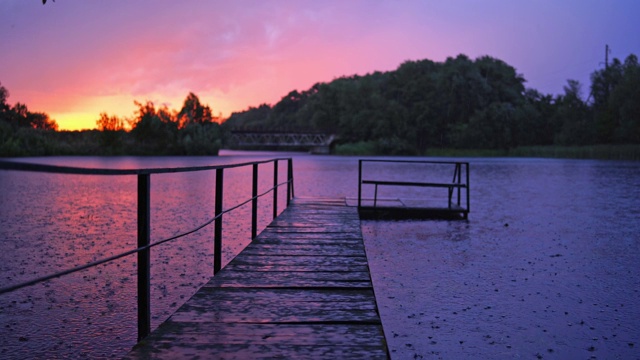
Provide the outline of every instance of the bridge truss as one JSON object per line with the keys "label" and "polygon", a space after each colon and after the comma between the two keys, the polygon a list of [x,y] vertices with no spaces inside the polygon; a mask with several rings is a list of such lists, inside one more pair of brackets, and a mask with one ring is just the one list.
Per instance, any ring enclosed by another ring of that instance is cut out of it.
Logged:
{"label": "bridge truss", "polygon": [[266,147],[279,148],[304,148],[315,152],[328,153],[331,143],[335,140],[335,135],[319,133],[298,133],[276,132],[261,132],[239,131],[233,131],[231,134],[231,146],[239,148],[262,148]]}

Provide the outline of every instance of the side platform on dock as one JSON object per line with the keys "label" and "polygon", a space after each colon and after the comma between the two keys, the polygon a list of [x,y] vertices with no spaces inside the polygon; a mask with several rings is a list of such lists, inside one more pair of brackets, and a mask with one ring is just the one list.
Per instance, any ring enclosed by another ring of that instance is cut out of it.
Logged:
{"label": "side platform on dock", "polygon": [[347,207],[344,200],[312,199],[295,198],[287,208],[260,235],[165,322],[137,345],[125,358],[132,359],[198,358],[217,359],[264,359],[281,358],[344,359],[388,359],[388,352],[376,303],[362,236],[357,208]]}
{"label": "side platform on dock", "polygon": [[[358,167],[358,191],[357,206],[362,219],[459,219],[467,220],[470,209],[469,162],[451,161],[395,160],[383,159],[360,159]],[[379,188],[413,188],[408,198],[402,199],[398,197],[388,198],[379,197]],[[431,192],[431,198],[423,198],[417,193],[417,189],[447,190],[438,196],[434,196],[436,192]],[[373,188],[373,196],[368,197],[364,196],[365,187]]]}

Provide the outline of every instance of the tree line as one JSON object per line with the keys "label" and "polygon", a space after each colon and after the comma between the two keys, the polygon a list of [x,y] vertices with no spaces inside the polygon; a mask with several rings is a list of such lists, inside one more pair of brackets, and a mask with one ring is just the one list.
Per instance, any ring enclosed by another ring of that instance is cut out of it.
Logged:
{"label": "tree line", "polygon": [[217,155],[222,143],[219,122],[220,118],[213,116],[210,106],[201,103],[198,97],[191,92],[187,96],[180,111],[170,110],[166,106],[158,107],[152,102],[134,102],[137,108],[132,118],[122,118],[102,113],[96,121],[97,130],[73,131],[58,131],[58,124],[45,113],[30,112],[25,104],[17,103],[11,107],[8,102],[9,92],[0,83],[0,157],[62,155]]}
{"label": "tree line", "polygon": [[605,67],[592,73],[588,97],[584,99],[582,84],[574,80],[568,80],[561,95],[546,95],[525,86],[525,79],[511,66],[500,60],[487,56],[472,60],[463,54],[440,63],[428,60],[406,61],[393,71],[338,78],[328,83],[317,83],[304,92],[292,91],[273,106],[265,104],[232,114],[222,126],[224,130],[239,129],[272,129],[318,131],[337,135],[340,146],[364,153],[422,155],[431,149],[486,149],[507,150],[520,147],[546,145],[579,146],[598,144],[640,144],[640,68],[637,57],[631,54],[622,62],[616,59]]}
{"label": "tree line", "polygon": [[8,102],[9,92],[0,83],[0,156],[83,155],[216,155],[233,129],[250,129],[319,132],[337,135],[337,147],[344,153],[399,155],[426,155],[436,149],[470,149],[506,151],[535,146],[578,146],[610,144],[640,145],[640,68],[637,57],[631,53],[623,62],[617,59],[591,74],[591,82],[586,99],[582,84],[574,80],[568,80],[563,94],[551,96],[525,86],[525,79],[511,65],[487,55],[473,60],[463,54],[440,63],[428,60],[406,61],[393,71],[341,77],[327,83],[317,83],[305,91],[291,91],[273,106],[265,104],[234,113],[226,120],[213,116],[210,106],[201,103],[195,94],[189,93],[179,111],[169,109],[165,106],[157,107],[151,102],[135,102],[137,109],[131,118],[121,118],[102,113],[96,121],[97,130],[75,131],[58,131],[58,126],[47,114],[29,111],[26,105],[18,103],[12,106]]}

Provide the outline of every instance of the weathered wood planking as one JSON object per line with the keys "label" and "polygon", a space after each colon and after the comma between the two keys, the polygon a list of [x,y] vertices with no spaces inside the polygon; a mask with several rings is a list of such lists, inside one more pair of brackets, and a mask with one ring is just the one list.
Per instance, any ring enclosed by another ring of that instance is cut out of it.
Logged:
{"label": "weathered wood planking", "polygon": [[361,232],[357,209],[345,206],[344,200],[294,199],[289,207],[276,219],[245,249],[164,323],[129,353],[127,359],[165,359],[172,358],[231,359],[389,359],[373,290]]}

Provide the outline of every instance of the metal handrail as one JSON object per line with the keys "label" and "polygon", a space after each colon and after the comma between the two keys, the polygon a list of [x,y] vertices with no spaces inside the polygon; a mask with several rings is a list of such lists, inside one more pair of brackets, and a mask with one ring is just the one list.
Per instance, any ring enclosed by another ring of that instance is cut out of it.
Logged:
{"label": "metal handrail", "polygon": [[[465,185],[466,201],[466,206],[465,211],[470,212],[469,162],[453,161],[418,160],[402,160],[370,159],[359,159],[358,172],[358,207],[359,211],[363,207],[362,205],[363,163],[367,162],[388,163],[421,164],[426,164],[443,165],[441,164],[455,165],[452,183],[450,183],[455,185],[448,188],[448,207],[451,208],[451,201],[453,194],[454,188],[457,189],[457,205],[461,206],[461,186],[454,186],[463,184]],[[465,182],[462,181],[462,167],[464,164]],[[377,197],[377,184],[376,186],[376,197],[374,200],[374,208]],[[429,186],[429,184],[425,184],[422,186]]]}
{"label": "metal handrail", "polygon": [[[183,237],[196,232],[215,222],[214,241],[214,275],[221,269],[222,227],[222,215],[237,209],[252,201],[252,240],[257,234],[257,199],[270,193],[274,192],[273,207],[273,217],[277,217],[277,188],[287,184],[287,206],[294,196],[293,189],[293,166],[291,158],[276,158],[267,160],[225,165],[173,168],[135,169],[95,169],[4,161],[0,160],[0,170],[10,170],[80,175],[138,175],[138,247],[103,259],[7,287],[0,288],[0,295],[107,263],[137,253],[138,257],[138,342],[150,333],[150,249],[154,247]],[[150,243],[150,174],[157,174],[201,171],[216,170],[215,216],[197,227],[177,235],[165,239]],[[223,175],[224,169],[243,167],[244,166],[253,166],[252,197],[226,210],[222,210],[223,186]],[[259,194],[257,190],[258,184],[258,165],[274,162],[274,186]],[[286,160],[288,165],[287,180],[278,184],[278,161]]]}
{"label": "metal handrail", "polygon": [[53,165],[19,162],[0,160],[0,170],[11,170],[65,174],[88,175],[135,175],[177,173],[236,168],[256,164],[263,164],[278,161],[291,160],[291,158],[276,158],[267,160],[239,163],[235,164],[189,167],[167,168],[124,169],[114,169],[92,168],[73,167]]}

